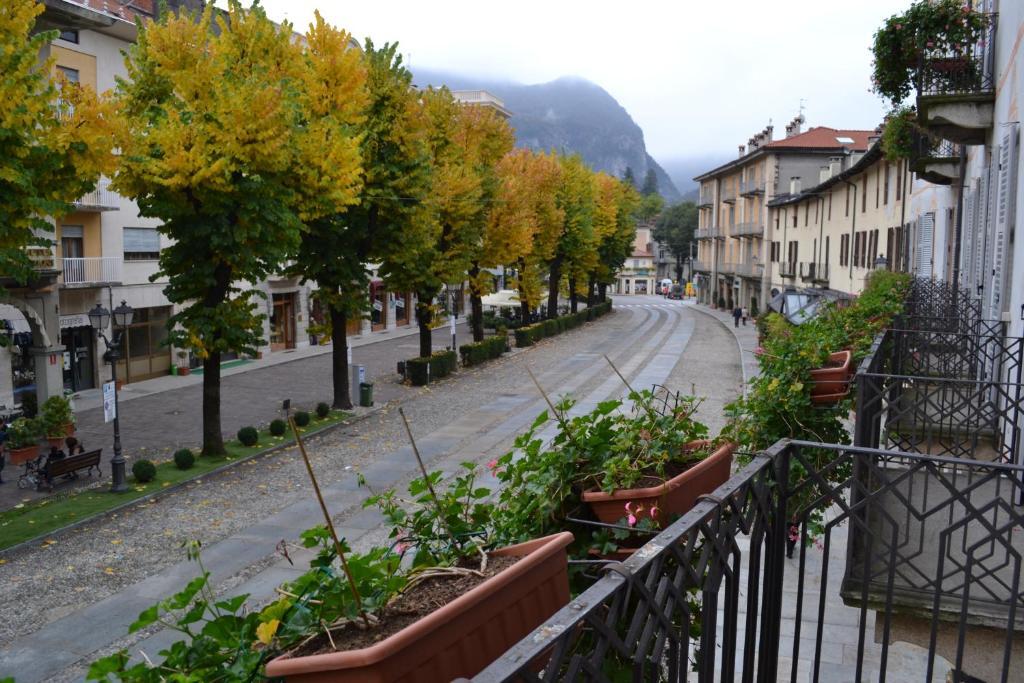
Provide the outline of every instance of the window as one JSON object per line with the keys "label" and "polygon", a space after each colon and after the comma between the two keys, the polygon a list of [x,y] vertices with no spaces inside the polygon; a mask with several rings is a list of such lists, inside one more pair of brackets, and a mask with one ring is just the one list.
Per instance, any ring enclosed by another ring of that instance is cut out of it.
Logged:
{"label": "window", "polygon": [[58,65],[57,70],[69,83],[80,83],[80,77],[79,70]]}
{"label": "window", "polygon": [[866,175],[865,175],[862,181],[862,213],[866,213],[867,191],[868,179]]}
{"label": "window", "polygon": [[832,202],[834,193],[830,192],[828,199],[827,220],[831,221],[832,217]]}
{"label": "window", "polygon": [[771,262],[776,263],[779,261],[781,249],[781,242],[777,241],[773,241],[771,244]]}
{"label": "window", "polygon": [[59,38],[64,41],[77,44],[79,41],[79,34],[78,30],[74,29],[62,29],[59,34]]}
{"label": "window", "polygon": [[896,174],[896,181],[895,198],[898,202],[901,198],[902,183],[902,179],[903,169],[902,171],[903,161],[901,160],[897,163]]}
{"label": "window", "polygon": [[878,173],[876,171],[875,175],[876,185],[876,208],[879,208],[880,204],[880,199],[881,179]]}
{"label": "window", "polygon": [[792,227],[797,227],[798,215],[798,208],[794,208],[794,212],[792,224]]}
{"label": "window", "polygon": [[840,266],[845,266],[849,265],[849,234],[842,234],[840,237],[840,245],[839,262]]}
{"label": "window", "polygon": [[852,190],[851,186],[847,185],[846,190],[845,215],[848,217],[850,212],[851,190]]}
{"label": "window", "polygon": [[124,259],[137,261],[146,260],[155,260],[159,258],[160,246],[159,234],[157,228],[124,227],[123,244]]}
{"label": "window", "polygon": [[810,204],[808,203],[809,204],[805,204],[805,226],[806,228],[809,224],[809,212]]}
{"label": "window", "polygon": [[798,260],[798,249],[799,243],[796,241],[790,241],[788,245],[788,256],[790,267],[794,268]]}
{"label": "window", "polygon": [[830,262],[830,236],[825,236],[824,261],[826,267]]}
{"label": "window", "polygon": [[890,164],[887,162],[885,162],[884,167],[884,178],[883,201],[884,204],[888,204],[888,199],[890,188]]}
{"label": "window", "polygon": [[854,234],[853,265],[860,268],[862,245],[863,232],[858,232]]}

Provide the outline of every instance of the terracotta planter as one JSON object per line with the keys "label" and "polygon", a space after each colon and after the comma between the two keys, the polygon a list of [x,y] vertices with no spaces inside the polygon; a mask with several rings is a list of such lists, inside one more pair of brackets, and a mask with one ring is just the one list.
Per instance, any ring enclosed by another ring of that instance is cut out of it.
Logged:
{"label": "terracotta planter", "polygon": [[315,683],[431,683],[475,675],[569,601],[566,547],[574,540],[571,533],[564,532],[494,551],[493,555],[518,556],[524,558],[426,617],[372,646],[358,650],[298,657],[280,656],[266,666],[267,677],[283,677],[290,682]]}
{"label": "terracotta planter", "polygon": [[[664,527],[676,516],[684,514],[692,508],[698,496],[712,492],[729,478],[733,453],[737,447],[735,443],[725,443],[706,458],[675,477],[658,486],[636,489],[622,489],[609,494],[596,489],[582,493],[583,502],[588,503],[600,522],[615,524],[627,515],[624,507],[627,502],[642,505],[647,510],[656,505],[658,509],[657,521]],[[711,442],[707,440],[690,442],[684,448],[689,451],[708,447]]]}
{"label": "terracotta planter", "polygon": [[849,393],[852,364],[852,352],[847,350],[830,354],[828,366],[811,370],[811,395],[812,403],[820,405],[836,403]]}
{"label": "terracotta planter", "polygon": [[39,447],[35,445],[17,449],[12,448],[9,452],[9,464],[14,465],[20,465],[35,459],[39,453]]}
{"label": "terracotta planter", "polygon": [[64,436],[47,436],[47,441],[50,447],[54,448],[62,449],[64,445]]}
{"label": "terracotta planter", "polygon": [[73,436],[75,433],[75,424],[72,422],[70,422],[65,425],[64,430],[64,436]]}
{"label": "terracotta planter", "polygon": [[178,375],[181,376],[188,376],[190,373],[190,368],[188,367],[178,367]]}

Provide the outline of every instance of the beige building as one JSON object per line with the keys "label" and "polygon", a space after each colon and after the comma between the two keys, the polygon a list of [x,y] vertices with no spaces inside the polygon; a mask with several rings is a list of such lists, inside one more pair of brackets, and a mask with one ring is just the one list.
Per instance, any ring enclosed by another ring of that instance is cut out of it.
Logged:
{"label": "beige building", "polygon": [[770,244],[773,238],[769,232],[768,204],[783,195],[800,194],[801,188],[819,184],[822,165],[840,172],[856,163],[868,148],[868,138],[874,132],[816,127],[802,132],[804,118],[800,114],[786,126],[784,139],[775,139],[771,124],[738,147],[738,158],[696,177],[700,185],[697,259],[694,267],[699,300],[707,304],[738,305],[761,311],[770,296],[773,278]]}
{"label": "beige building", "polygon": [[656,294],[656,272],[654,262],[655,257],[650,227],[637,227],[632,254],[625,261],[617,276],[614,293],[619,294]]}

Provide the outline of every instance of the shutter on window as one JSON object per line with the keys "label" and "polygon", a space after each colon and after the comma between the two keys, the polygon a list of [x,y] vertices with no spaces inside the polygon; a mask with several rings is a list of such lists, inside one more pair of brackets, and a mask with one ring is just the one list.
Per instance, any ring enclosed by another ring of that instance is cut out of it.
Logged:
{"label": "shutter on window", "polygon": [[961,229],[960,279],[960,285],[968,291],[974,291],[973,270],[973,251],[976,240],[974,238],[974,209],[976,198],[974,189],[966,188],[963,203],[963,219]]}
{"label": "shutter on window", "polygon": [[997,196],[994,214],[991,218],[994,225],[990,295],[989,300],[989,317],[994,320],[1000,319],[1005,307],[1005,275],[1007,271],[1008,241],[1013,228],[1016,197],[1016,170],[1018,162],[1017,131],[1017,123],[1008,126],[998,151],[998,172],[996,185],[992,194]]}
{"label": "shutter on window", "polygon": [[934,222],[934,212],[929,212],[920,216],[918,235],[917,264],[917,275],[921,277],[930,277],[932,274],[932,249]]}
{"label": "shutter on window", "polygon": [[123,251],[126,253],[155,253],[160,251],[159,232],[154,228],[129,228],[125,227],[123,234]]}
{"label": "shutter on window", "polygon": [[993,162],[990,158],[989,165],[983,171],[978,199],[976,203],[975,232],[976,243],[975,248],[975,261],[974,265],[975,283],[974,297],[980,300],[987,296],[989,268],[991,249],[991,235],[990,210],[992,190],[992,181],[991,166]]}

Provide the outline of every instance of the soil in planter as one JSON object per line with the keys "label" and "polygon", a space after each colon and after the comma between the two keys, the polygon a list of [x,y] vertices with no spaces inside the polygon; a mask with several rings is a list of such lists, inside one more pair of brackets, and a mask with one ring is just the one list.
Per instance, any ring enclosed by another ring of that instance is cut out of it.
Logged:
{"label": "soil in planter", "polygon": [[[515,564],[522,557],[500,556],[489,556],[484,576],[473,575],[430,578],[417,584],[412,591],[402,594],[391,602],[381,613],[377,614],[378,622],[368,629],[350,623],[337,630],[332,630],[331,635],[337,648],[333,648],[329,639],[322,631],[315,637],[288,653],[292,657],[306,656],[341,651],[351,651],[369,647],[400,631],[459,597],[495,575]],[[465,568],[479,569],[479,563],[468,563]]]}

